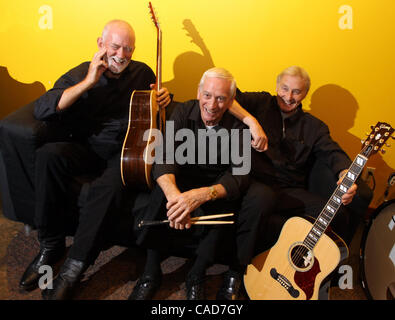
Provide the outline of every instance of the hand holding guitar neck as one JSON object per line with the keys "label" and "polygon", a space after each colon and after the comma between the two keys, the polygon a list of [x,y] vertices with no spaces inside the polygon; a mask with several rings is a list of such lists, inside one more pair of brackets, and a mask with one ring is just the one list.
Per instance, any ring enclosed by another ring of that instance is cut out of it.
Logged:
{"label": "hand holding guitar neck", "polygon": [[[158,91],[156,91],[156,95],[157,99],[156,100],[160,107],[163,108],[168,106],[171,101],[170,94],[167,88],[163,87]],[[153,90],[155,90],[155,84],[151,84],[150,87]]]}
{"label": "hand holding guitar neck", "polygon": [[[357,190],[357,186],[354,182],[353,184],[342,197],[341,200],[343,205],[347,205],[351,203],[354,196],[355,196]],[[342,182],[348,170],[346,169],[342,171],[339,176],[340,176],[338,182],[337,180],[337,185],[341,185]]]}

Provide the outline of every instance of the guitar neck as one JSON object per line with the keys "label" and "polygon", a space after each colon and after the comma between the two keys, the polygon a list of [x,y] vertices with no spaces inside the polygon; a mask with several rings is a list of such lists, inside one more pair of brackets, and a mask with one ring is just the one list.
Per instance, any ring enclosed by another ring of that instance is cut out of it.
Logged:
{"label": "guitar neck", "polygon": [[312,228],[306,237],[303,242],[310,250],[312,250],[333,219],[335,215],[341,206],[342,205],[341,198],[355,182],[361,173],[368,159],[367,157],[361,154],[358,154],[350,167],[347,171],[341,183],[335,190],[318,217],[315,222]]}
{"label": "guitar neck", "polygon": [[310,250],[312,250],[333,219],[342,204],[341,198],[355,182],[361,173],[370,155],[377,153],[388,139],[391,138],[395,139],[392,135],[394,130],[388,123],[382,122],[378,122],[375,127],[371,126],[372,130],[367,139],[362,141],[363,145],[361,152],[357,155],[349,169],[346,172],[342,181],[338,186],[328,201],[315,222],[312,228],[306,237],[303,242]]}
{"label": "guitar neck", "polygon": [[158,29],[157,34],[157,52],[156,71],[156,82],[155,87],[158,92],[162,87],[162,33],[160,29]]}

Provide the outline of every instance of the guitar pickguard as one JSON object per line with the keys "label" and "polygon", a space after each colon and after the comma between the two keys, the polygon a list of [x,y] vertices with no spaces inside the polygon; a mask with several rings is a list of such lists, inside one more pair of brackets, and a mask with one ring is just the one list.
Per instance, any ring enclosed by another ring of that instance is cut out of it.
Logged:
{"label": "guitar pickguard", "polygon": [[294,276],[294,280],[297,285],[301,288],[306,295],[306,300],[310,300],[312,296],[314,291],[314,287],[317,274],[321,271],[318,259],[315,257],[313,266],[308,271],[304,272],[296,271]]}

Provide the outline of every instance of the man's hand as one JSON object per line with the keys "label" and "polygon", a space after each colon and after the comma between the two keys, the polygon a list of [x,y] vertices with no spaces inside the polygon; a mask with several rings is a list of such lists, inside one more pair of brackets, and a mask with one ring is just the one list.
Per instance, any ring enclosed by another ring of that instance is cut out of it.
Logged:
{"label": "man's hand", "polygon": [[[356,193],[357,187],[358,186],[354,183],[347,191],[343,196],[342,199],[342,204],[347,205],[352,202],[352,200]],[[347,170],[343,170],[339,175],[339,181],[338,179],[337,185],[340,185],[343,179],[345,174],[346,174]]]}
{"label": "man's hand", "polygon": [[268,148],[268,139],[263,129],[259,123],[258,121],[253,121],[249,126],[252,138],[251,144],[253,148],[260,152],[266,151]]}
{"label": "man's hand", "polygon": [[[170,221],[169,226],[176,229],[188,229],[191,227],[190,216],[191,213],[206,202],[211,200],[210,191],[210,187],[204,187],[193,189],[181,193],[176,184],[175,174],[165,174],[159,177],[158,177],[156,181],[163,191],[168,202],[166,206],[167,210],[167,216]],[[226,190],[223,185],[219,184],[211,186],[217,191],[217,195],[215,199],[224,198],[227,194]]]}
{"label": "man's hand", "polygon": [[199,207],[206,202],[210,200],[208,187],[202,187],[204,188],[193,189],[179,194],[175,196],[168,200],[167,206],[166,206],[168,210],[167,215],[170,221],[169,225],[173,228],[178,229],[188,229],[191,227],[190,218],[190,214]]}
{"label": "man's hand", "polygon": [[89,66],[88,72],[86,76],[85,80],[89,88],[93,87],[98,81],[103,73],[107,70],[108,66],[108,62],[106,60],[106,56],[107,50],[103,47],[95,54]]}
{"label": "man's hand", "polygon": [[[167,107],[171,101],[170,94],[167,88],[162,87],[159,91],[156,92],[157,100],[158,103],[160,107]],[[150,86],[152,90],[155,89],[155,84],[151,84]]]}
{"label": "man's hand", "polygon": [[64,91],[58,103],[57,107],[57,111],[61,111],[69,107],[80,98],[82,94],[94,86],[98,81],[100,77],[107,69],[108,65],[105,59],[106,49],[102,48],[95,54],[90,64],[86,77],[80,82],[75,85],[68,88]]}
{"label": "man's hand", "polygon": [[259,123],[257,119],[248,112],[234,99],[230,109],[229,107],[229,112],[249,127],[250,131],[252,137],[251,146],[259,152],[267,151],[268,147],[268,139],[262,127]]}

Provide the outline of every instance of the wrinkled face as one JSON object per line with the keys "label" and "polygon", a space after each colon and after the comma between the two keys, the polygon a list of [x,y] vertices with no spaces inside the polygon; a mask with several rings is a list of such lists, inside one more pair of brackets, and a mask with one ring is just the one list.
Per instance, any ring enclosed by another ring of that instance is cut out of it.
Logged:
{"label": "wrinkled face", "polygon": [[307,93],[306,85],[305,80],[298,76],[284,75],[281,79],[277,86],[276,90],[277,94],[277,102],[283,112],[288,113],[294,112],[301,102],[305,97]]}
{"label": "wrinkled face", "polygon": [[212,126],[217,124],[221,119],[225,111],[232,105],[233,99],[230,94],[231,88],[231,81],[226,79],[211,77],[206,77],[201,87],[199,87],[198,94],[199,103],[200,107],[201,117],[205,125]]}
{"label": "wrinkled face", "polygon": [[99,48],[106,47],[106,54],[108,65],[110,71],[115,74],[119,74],[127,67],[130,62],[134,49],[134,34],[130,32],[130,30],[124,27],[115,25],[110,28],[104,38],[99,38],[98,43]]}

